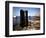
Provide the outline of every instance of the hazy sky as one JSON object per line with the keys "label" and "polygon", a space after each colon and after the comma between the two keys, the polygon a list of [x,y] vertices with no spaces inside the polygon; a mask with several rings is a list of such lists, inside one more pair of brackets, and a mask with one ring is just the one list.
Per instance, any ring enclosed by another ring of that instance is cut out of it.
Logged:
{"label": "hazy sky", "polygon": [[33,8],[29,7],[31,8],[27,7],[13,7],[13,16],[20,16],[20,11],[21,9],[26,10],[28,10],[28,16],[39,16],[40,12],[40,8]]}

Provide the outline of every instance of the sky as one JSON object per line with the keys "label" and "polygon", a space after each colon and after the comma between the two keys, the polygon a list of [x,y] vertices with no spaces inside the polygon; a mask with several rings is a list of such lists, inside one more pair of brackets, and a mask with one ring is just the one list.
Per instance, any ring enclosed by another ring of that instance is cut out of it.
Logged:
{"label": "sky", "polygon": [[28,16],[39,16],[40,14],[40,8],[33,8],[29,7],[31,8],[27,7],[13,7],[13,16],[20,16],[20,11],[21,9],[26,10],[28,10]]}

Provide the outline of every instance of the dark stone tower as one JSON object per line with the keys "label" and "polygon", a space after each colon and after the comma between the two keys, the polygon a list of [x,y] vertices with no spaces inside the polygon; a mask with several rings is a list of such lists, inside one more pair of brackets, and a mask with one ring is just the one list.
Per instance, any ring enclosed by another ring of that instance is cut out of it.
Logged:
{"label": "dark stone tower", "polygon": [[23,27],[27,27],[28,25],[28,11],[20,10],[20,25],[23,29]]}

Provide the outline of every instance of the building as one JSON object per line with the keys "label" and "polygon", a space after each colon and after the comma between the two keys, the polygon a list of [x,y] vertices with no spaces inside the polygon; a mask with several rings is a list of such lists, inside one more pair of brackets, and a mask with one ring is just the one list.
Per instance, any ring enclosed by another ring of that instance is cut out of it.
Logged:
{"label": "building", "polygon": [[22,10],[21,8],[20,13],[20,25],[23,29],[23,27],[27,27],[28,25],[28,11],[26,10]]}

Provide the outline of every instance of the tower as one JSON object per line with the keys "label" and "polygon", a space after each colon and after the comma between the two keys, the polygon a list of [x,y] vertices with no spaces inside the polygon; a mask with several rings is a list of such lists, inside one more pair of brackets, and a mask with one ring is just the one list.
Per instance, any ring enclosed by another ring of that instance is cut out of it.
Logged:
{"label": "tower", "polygon": [[23,27],[27,27],[28,25],[28,11],[26,9],[25,11],[21,9],[20,12],[20,25],[23,29]]}

